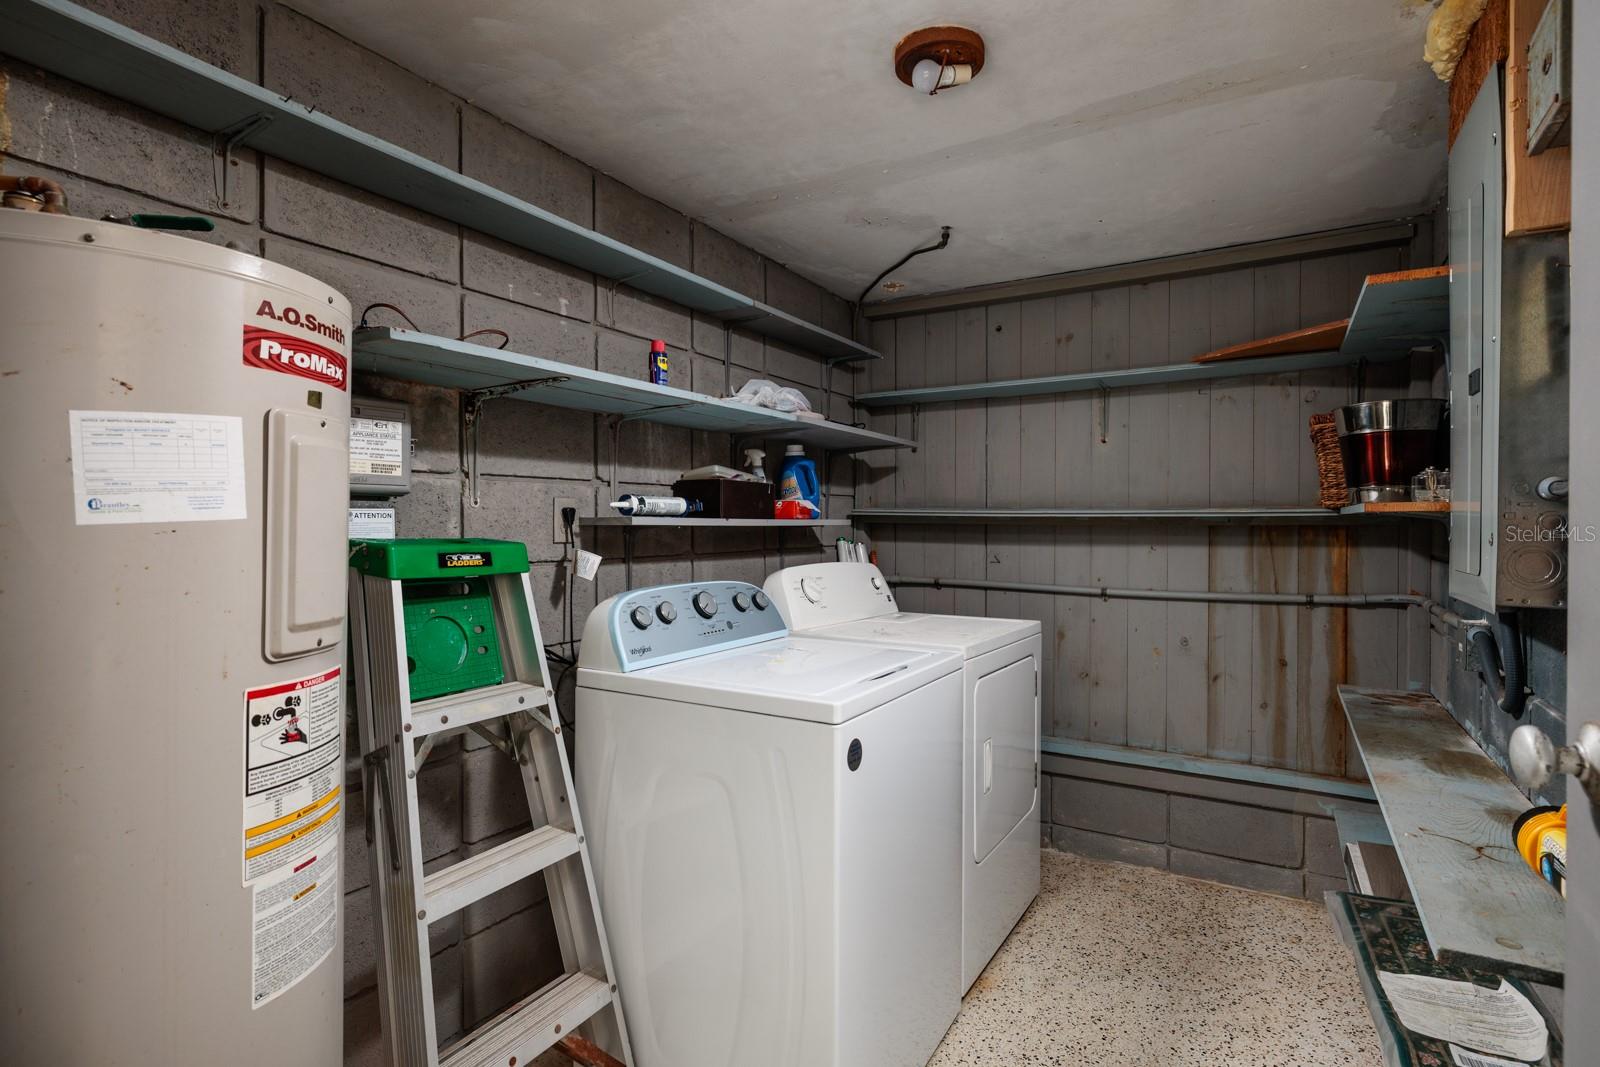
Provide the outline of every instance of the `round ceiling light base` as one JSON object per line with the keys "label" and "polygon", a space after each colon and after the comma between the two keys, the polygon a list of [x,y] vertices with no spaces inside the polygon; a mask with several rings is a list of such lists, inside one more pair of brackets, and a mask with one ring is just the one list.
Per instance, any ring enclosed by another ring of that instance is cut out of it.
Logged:
{"label": "round ceiling light base", "polygon": [[903,37],[897,44],[894,51],[895,72],[900,81],[909,86],[913,85],[912,73],[917,63],[925,59],[930,59],[944,66],[969,65],[974,76],[983,67],[985,48],[981,36],[974,31],[961,26],[936,26],[917,30]]}

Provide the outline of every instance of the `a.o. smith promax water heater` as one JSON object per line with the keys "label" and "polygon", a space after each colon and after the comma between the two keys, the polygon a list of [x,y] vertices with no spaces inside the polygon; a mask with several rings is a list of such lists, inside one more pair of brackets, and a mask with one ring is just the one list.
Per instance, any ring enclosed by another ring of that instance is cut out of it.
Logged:
{"label": "a.o. smith promax water heater", "polygon": [[345,601],[350,309],[345,297],[297,271],[193,240],[69,217],[0,209],[0,609],[5,621],[0,653],[0,843],[0,1058],[9,1063],[183,1067],[212,1064],[326,1067],[342,1058],[340,897],[342,797],[342,635]]}

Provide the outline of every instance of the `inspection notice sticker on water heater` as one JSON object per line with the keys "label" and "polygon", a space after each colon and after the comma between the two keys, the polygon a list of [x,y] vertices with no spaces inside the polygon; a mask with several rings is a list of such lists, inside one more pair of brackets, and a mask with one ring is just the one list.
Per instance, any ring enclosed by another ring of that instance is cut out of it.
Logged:
{"label": "inspection notice sticker on water heater", "polygon": [[73,410],[68,412],[75,523],[79,525],[186,522],[246,518],[246,487],[242,420],[238,416],[182,413]]}
{"label": "inspection notice sticker on water heater", "polygon": [[259,1007],[285,991],[317,967],[333,949],[337,939],[339,823],[342,790],[341,671],[335,668],[319,674],[247,690],[243,707],[245,740],[244,785],[243,880],[253,890],[252,939],[252,1006]]}

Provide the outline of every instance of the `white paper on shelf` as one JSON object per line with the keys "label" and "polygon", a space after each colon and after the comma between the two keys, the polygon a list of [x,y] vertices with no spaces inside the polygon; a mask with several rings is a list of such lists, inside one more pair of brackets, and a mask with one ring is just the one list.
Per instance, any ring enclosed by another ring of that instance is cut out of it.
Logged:
{"label": "white paper on shelf", "polygon": [[1487,989],[1468,982],[1381,971],[1377,972],[1383,991],[1401,1024],[1412,1032],[1514,1060],[1537,1061],[1545,1055],[1548,1039],[1547,1024],[1528,998],[1502,979],[1498,989]]}

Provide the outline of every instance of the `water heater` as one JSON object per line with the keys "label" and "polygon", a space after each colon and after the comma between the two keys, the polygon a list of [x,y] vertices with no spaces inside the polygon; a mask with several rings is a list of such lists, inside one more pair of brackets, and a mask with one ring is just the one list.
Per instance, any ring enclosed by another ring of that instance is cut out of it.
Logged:
{"label": "water heater", "polygon": [[343,812],[342,704],[351,318],[347,300],[321,282],[247,254],[120,225],[0,209],[0,458],[0,604],[4,607],[0,894],[6,917],[0,928],[0,1048],[10,1063],[327,1065],[342,1058],[341,831]]}

